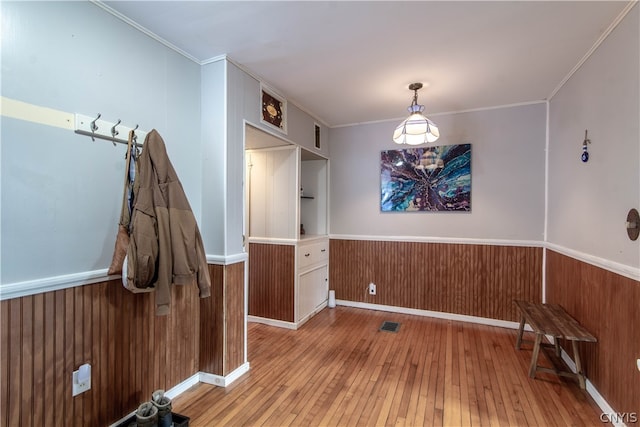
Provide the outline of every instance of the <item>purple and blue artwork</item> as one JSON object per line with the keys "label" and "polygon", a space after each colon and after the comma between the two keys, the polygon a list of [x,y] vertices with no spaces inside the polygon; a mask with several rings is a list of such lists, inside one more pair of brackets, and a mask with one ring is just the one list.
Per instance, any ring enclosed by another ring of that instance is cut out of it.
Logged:
{"label": "purple and blue artwork", "polygon": [[471,211],[471,144],[459,144],[455,145],[437,146],[397,150],[381,151],[381,211],[386,212],[399,211],[403,212],[416,211]]}

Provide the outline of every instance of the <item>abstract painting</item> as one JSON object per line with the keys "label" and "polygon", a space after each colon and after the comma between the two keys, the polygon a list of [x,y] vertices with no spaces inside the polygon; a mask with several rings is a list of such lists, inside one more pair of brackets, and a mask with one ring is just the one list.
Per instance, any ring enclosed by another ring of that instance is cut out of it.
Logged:
{"label": "abstract painting", "polygon": [[460,144],[456,145],[436,146],[397,150],[381,151],[381,210],[385,212],[400,211],[404,212],[413,211],[471,211],[471,144]]}

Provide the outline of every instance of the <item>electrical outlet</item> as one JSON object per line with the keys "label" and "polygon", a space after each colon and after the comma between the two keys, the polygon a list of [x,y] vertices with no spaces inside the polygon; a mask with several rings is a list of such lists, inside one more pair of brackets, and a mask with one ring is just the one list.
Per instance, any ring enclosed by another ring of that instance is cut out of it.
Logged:
{"label": "electrical outlet", "polygon": [[72,373],[72,397],[85,392],[91,389],[91,364],[85,364],[80,366],[78,370]]}
{"label": "electrical outlet", "polygon": [[376,295],[376,285],[374,283],[370,283],[368,287],[369,294],[372,295]]}

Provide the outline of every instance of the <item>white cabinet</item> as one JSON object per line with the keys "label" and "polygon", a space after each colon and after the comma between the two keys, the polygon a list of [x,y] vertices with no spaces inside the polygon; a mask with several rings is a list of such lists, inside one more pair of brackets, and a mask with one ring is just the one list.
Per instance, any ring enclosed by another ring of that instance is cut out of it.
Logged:
{"label": "white cabinet", "polygon": [[311,266],[321,264],[328,264],[328,239],[316,239],[310,242],[308,241],[300,241],[298,248],[298,266],[299,272],[303,271]]}
{"label": "white cabinet", "polygon": [[327,305],[328,297],[328,277],[329,243],[327,238],[321,238],[308,242],[300,242],[298,247],[297,254],[298,259],[297,266],[297,293],[296,322],[301,325],[318,311]]}
{"label": "white cabinet", "polygon": [[310,271],[299,275],[299,293],[297,321],[299,324],[307,320],[320,309],[325,308],[328,297],[328,266],[324,265]]}

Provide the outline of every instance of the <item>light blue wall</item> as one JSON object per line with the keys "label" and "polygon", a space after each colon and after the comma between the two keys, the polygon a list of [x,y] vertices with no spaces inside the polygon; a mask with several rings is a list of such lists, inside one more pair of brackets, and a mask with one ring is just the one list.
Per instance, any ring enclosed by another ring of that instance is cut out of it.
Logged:
{"label": "light blue wall", "polygon": [[[568,249],[635,268],[640,267],[640,241],[631,241],[627,236],[625,225],[627,213],[631,207],[640,210],[640,9],[637,3],[624,19],[582,66],[550,101],[549,140],[549,182],[548,241]],[[585,129],[588,129],[590,160],[586,164],[580,160]]]}
{"label": "light blue wall", "polygon": [[386,122],[331,129],[330,214],[330,234],[335,235],[352,235],[366,238],[372,236],[434,238],[521,240],[543,241],[544,207],[546,106],[543,102],[529,105],[465,113],[441,115],[431,117],[439,127],[441,135],[437,145],[472,143],[472,212],[380,212],[380,153],[384,150],[405,148],[393,143],[391,136],[398,122]]}
{"label": "light blue wall", "polygon": [[[181,180],[196,217],[201,221],[202,168],[192,166],[201,163],[200,96],[200,66],[162,45],[89,2],[4,2],[0,3],[2,15],[2,96],[61,111],[91,115],[101,113],[104,119],[115,122],[118,118],[128,125],[139,124],[143,130],[157,129],[164,138],[170,158]],[[1,283],[5,284],[108,268],[117,229],[122,192],[125,147],[75,134],[71,131],[4,117],[1,123],[2,224]]]}
{"label": "light blue wall", "polygon": [[222,60],[202,66],[201,90],[202,94],[202,114],[201,121],[203,145],[202,166],[203,179],[202,194],[202,223],[201,230],[207,254],[223,255],[225,242],[225,215],[226,197],[225,174],[226,169],[225,158],[226,146],[225,142],[226,92],[226,61]]}
{"label": "light blue wall", "polygon": [[[243,205],[244,132],[245,122],[276,132],[260,122],[260,81],[226,60],[201,66],[191,61],[89,2],[2,2],[2,96],[35,105],[65,112],[89,115],[101,113],[104,120],[115,122],[120,118],[128,127],[138,123],[143,130],[157,129],[165,140],[169,156],[179,176],[201,229],[207,255],[223,259],[243,253]],[[124,146],[77,135],[71,131],[2,116],[2,175],[1,284],[7,284],[103,271],[111,260],[119,215],[124,169]],[[313,149],[315,119],[290,103],[288,107],[289,140]],[[322,154],[328,155],[328,130],[322,125]]]}

